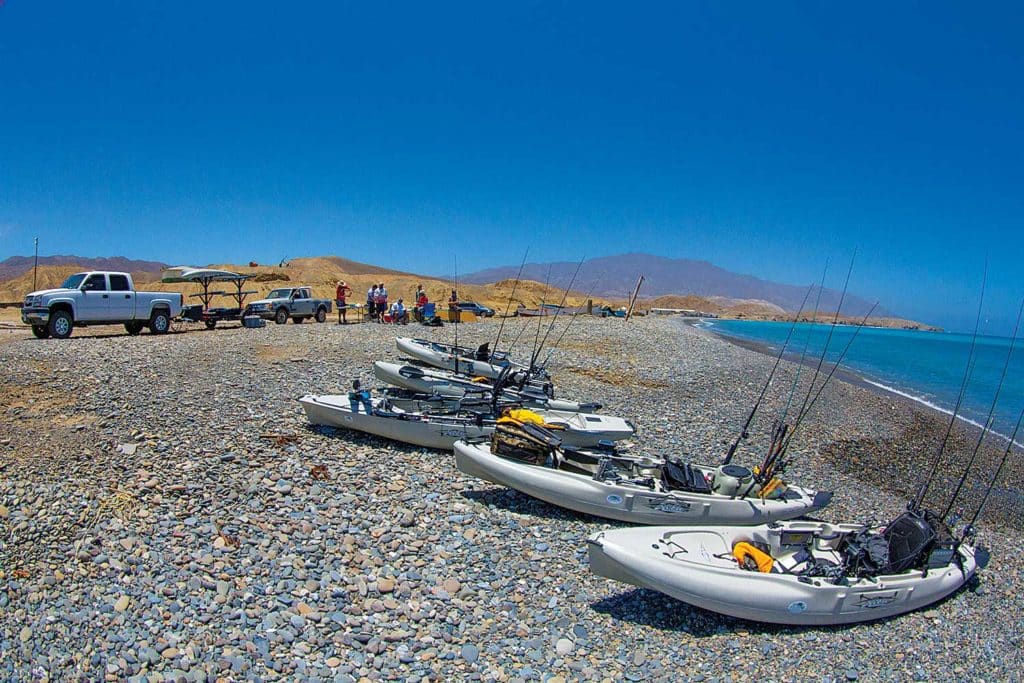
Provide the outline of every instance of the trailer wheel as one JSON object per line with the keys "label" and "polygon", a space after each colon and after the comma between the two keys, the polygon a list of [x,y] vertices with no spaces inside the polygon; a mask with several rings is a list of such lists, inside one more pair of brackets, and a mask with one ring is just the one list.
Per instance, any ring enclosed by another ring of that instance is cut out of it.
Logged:
{"label": "trailer wheel", "polygon": [[144,326],[143,323],[136,321],[132,321],[124,323],[125,330],[129,335],[134,336],[139,335],[141,331]]}
{"label": "trailer wheel", "polygon": [[32,325],[32,329],[33,335],[37,338],[42,339],[47,339],[50,335],[50,331],[46,325]]}
{"label": "trailer wheel", "polygon": [[165,334],[170,329],[170,318],[168,312],[162,309],[153,312],[149,324],[151,334]]}
{"label": "trailer wheel", "polygon": [[288,310],[282,307],[277,310],[275,314],[275,323],[279,325],[283,325],[287,323],[288,317]]}
{"label": "trailer wheel", "polygon": [[304,322],[305,318],[301,316],[296,316],[292,318],[294,324],[300,324]]}
{"label": "trailer wheel", "polygon": [[48,328],[50,335],[58,339],[65,339],[71,336],[74,324],[71,314],[65,310],[56,310],[51,316],[49,321]]}
{"label": "trailer wheel", "polygon": [[204,321],[205,326],[208,330],[212,330],[216,328],[217,322],[216,320],[208,320]]}
{"label": "trailer wheel", "polygon": [[326,321],[327,315],[326,309],[323,307],[319,307],[315,315],[315,319],[317,323],[323,323]]}

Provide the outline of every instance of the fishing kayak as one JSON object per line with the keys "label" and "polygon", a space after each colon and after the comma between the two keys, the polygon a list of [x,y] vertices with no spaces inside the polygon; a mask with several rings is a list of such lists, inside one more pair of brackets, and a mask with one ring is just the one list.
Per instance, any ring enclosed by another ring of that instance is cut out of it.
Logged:
{"label": "fishing kayak", "polygon": [[607,530],[592,535],[588,541],[590,568],[594,573],[621,582],[655,590],[692,605],[716,612],[753,621],[793,625],[835,625],[874,620],[917,610],[947,597],[969,581],[978,567],[975,548],[967,543],[953,543],[947,531],[908,511],[884,527],[795,520],[760,526],[638,527]]}
{"label": "fishing kayak", "polygon": [[[742,478],[751,475],[748,469],[733,465],[719,467],[607,454],[596,457],[582,456],[562,448],[552,448],[549,458],[531,461],[494,453],[492,442],[482,441],[473,442],[459,441],[454,444],[456,465],[463,473],[516,490],[552,504],[579,512],[632,523],[656,525],[759,524],[798,517],[823,507],[831,501],[832,492],[818,492],[791,485],[777,486],[762,499],[760,485],[742,483]],[[741,481],[740,490],[734,485]]]}
{"label": "fishing kayak", "polygon": [[[353,412],[347,395],[316,395],[308,394],[298,399],[311,423],[356,430],[415,445],[446,450],[451,450],[455,441],[489,436],[495,429],[496,417],[482,412],[461,411],[457,413],[430,413],[406,411],[389,404],[386,399],[378,398],[371,399],[372,410],[368,415],[363,409]],[[536,412],[546,423],[557,426],[564,443],[578,447],[596,447],[607,441],[616,441],[628,438],[635,434],[635,428],[629,421],[614,416],[544,410]]]}
{"label": "fishing kayak", "polygon": [[[470,348],[445,344],[423,339],[417,339],[405,337],[398,337],[395,342],[399,350],[415,360],[431,366],[466,374],[472,376],[481,376],[493,379],[497,378],[506,367],[529,372],[530,368],[519,363],[512,362],[506,354],[487,351],[486,344],[475,350]],[[530,373],[537,376],[547,376],[543,370],[535,370]]]}
{"label": "fishing kayak", "polygon": [[[451,398],[478,397],[491,398],[498,380],[482,377],[472,378],[466,375],[435,368],[425,368],[412,365],[375,361],[373,370],[375,377],[388,384],[426,394],[433,394]],[[549,381],[540,385],[526,383],[520,388],[503,383],[499,388],[501,400],[520,403],[528,407],[575,412],[595,412],[602,407],[598,402],[579,402],[553,398],[553,388]]]}

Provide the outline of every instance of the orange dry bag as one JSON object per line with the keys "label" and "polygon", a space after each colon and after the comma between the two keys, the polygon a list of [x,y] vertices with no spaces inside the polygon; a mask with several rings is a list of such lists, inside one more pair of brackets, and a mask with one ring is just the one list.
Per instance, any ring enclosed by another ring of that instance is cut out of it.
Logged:
{"label": "orange dry bag", "polygon": [[733,549],[733,554],[742,569],[756,570],[763,573],[768,573],[771,571],[774,561],[769,555],[751,544],[746,542],[738,542]]}

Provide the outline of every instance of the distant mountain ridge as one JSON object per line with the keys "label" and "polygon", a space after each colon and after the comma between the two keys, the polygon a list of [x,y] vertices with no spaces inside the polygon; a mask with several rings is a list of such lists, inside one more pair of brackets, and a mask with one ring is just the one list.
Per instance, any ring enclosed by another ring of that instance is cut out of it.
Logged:
{"label": "distant mountain ridge", "polygon": [[[625,298],[631,294],[640,275],[645,276],[640,298],[649,298],[667,295],[692,295],[747,300],[764,300],[791,312],[799,310],[807,292],[807,286],[784,284],[726,270],[707,261],[668,258],[649,254],[631,253],[621,255],[589,259],[583,263],[572,287],[576,292],[587,292],[594,286],[593,296]],[[569,262],[530,263],[523,267],[521,278],[549,284],[564,289],[569,283],[578,264]],[[501,266],[459,276],[459,281],[473,284],[485,284],[516,277],[519,266]],[[856,316],[866,314],[874,303],[848,291],[842,305],[843,314]],[[818,309],[822,311],[836,311],[843,293],[826,287],[822,291]],[[893,316],[892,312],[879,305],[872,316]],[[808,312],[814,307],[817,291],[815,287],[805,308]]]}
{"label": "distant mountain ridge", "polygon": [[[160,272],[169,266],[163,263],[152,261],[134,260],[119,256],[113,257],[83,257],[71,255],[55,255],[51,256],[40,256],[38,262],[40,266],[73,266],[82,270],[99,270],[118,271],[159,276]],[[0,281],[13,279],[31,270],[34,264],[34,256],[13,256],[0,262]]]}

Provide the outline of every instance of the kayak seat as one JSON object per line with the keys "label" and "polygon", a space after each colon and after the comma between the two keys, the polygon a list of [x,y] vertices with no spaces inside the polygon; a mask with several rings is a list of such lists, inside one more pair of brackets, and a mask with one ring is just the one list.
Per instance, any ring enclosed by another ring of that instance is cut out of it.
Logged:
{"label": "kayak seat", "polygon": [[695,469],[688,463],[681,463],[677,461],[667,460],[662,470],[663,484],[667,490],[677,490],[701,493],[711,493],[711,488],[700,471]]}
{"label": "kayak seat", "polygon": [[881,573],[899,573],[921,565],[927,551],[937,538],[936,531],[923,515],[906,512],[898,517],[885,528],[882,534],[888,545],[888,564]]}

